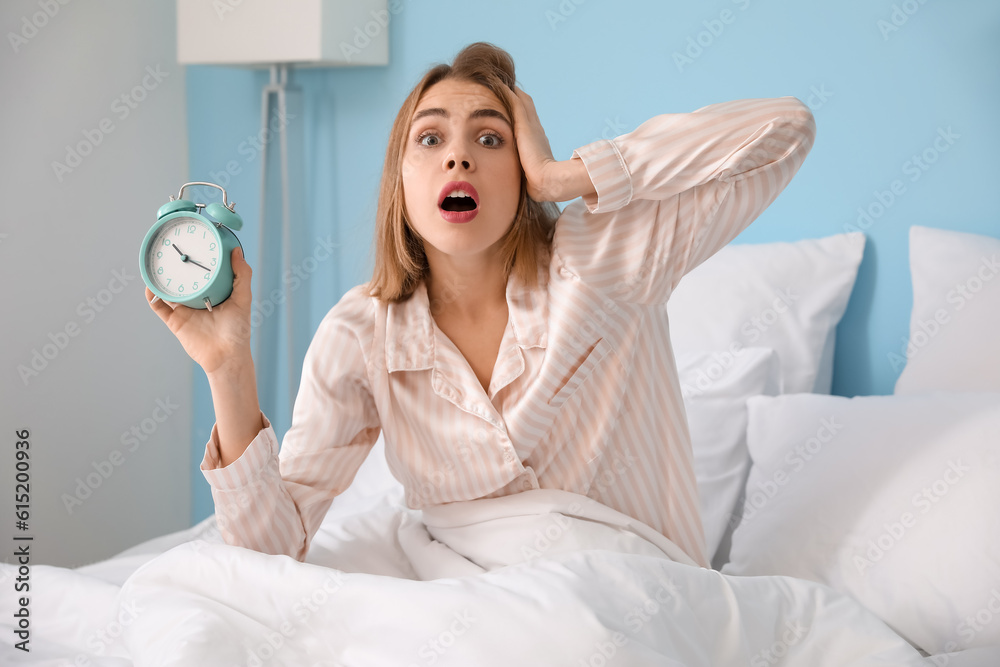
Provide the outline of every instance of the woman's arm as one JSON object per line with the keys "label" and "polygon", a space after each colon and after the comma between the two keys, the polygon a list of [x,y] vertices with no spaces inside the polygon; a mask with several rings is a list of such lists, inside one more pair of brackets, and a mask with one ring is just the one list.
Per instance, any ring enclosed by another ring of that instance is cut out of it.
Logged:
{"label": "woman's arm", "polygon": [[207,376],[211,391],[218,435],[219,467],[225,467],[242,456],[247,447],[264,427],[262,414],[260,409],[253,360],[249,357],[241,364],[234,365],[233,370],[218,371]]}
{"label": "woman's arm", "polygon": [[568,160],[555,162],[550,166],[550,192],[548,201],[558,202],[571,200],[580,197],[594,197],[597,193],[590,176],[582,159],[575,156]]}
{"label": "woman's arm", "polygon": [[273,428],[259,408],[252,374],[216,380],[212,387],[217,417],[200,468],[211,487],[219,529],[226,543],[269,554],[285,554],[303,562],[315,534],[335,497],[346,490],[379,436],[381,427],[370,389],[364,352],[356,333],[375,320],[365,297],[356,289],[348,293],[321,322],[305,356],[301,381],[293,410],[292,423],[280,446]]}
{"label": "woman's arm", "polygon": [[596,192],[582,195],[582,205],[568,205],[555,229],[555,259],[580,280],[621,300],[649,305],[666,302],[680,278],[733,239],[769,206],[796,174],[815,141],[816,124],[810,109],[795,97],[748,99],[710,105],[689,113],[660,115],[648,120],[631,132],[611,140],[598,140],[573,152],[583,162]]}

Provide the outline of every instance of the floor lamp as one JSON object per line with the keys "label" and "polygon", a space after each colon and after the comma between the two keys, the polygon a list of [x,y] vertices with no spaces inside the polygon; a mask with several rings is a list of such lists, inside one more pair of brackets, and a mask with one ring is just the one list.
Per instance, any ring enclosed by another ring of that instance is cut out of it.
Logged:
{"label": "floor lamp", "polygon": [[[255,330],[254,360],[257,367],[261,407],[267,415],[277,415],[279,406],[277,391],[281,357],[286,364],[289,418],[298,384],[296,380],[299,367],[295,353],[295,323],[309,313],[294,308],[296,299],[280,278],[292,268],[294,243],[304,235],[294,233],[304,220],[304,163],[302,145],[304,91],[288,82],[293,68],[388,65],[388,0],[257,0],[243,3],[177,0],[178,64],[225,65],[246,68],[267,68],[271,79],[262,89],[261,116],[261,193],[258,238],[260,256],[254,270]],[[285,352],[282,356],[278,313],[283,307],[285,315]]]}

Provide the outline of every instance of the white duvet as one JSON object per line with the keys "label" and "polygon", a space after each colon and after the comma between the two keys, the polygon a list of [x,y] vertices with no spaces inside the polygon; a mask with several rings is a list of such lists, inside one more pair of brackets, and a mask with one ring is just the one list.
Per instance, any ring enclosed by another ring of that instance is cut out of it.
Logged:
{"label": "white duvet", "polygon": [[422,512],[391,504],[376,505],[354,514],[330,514],[314,539],[306,563],[223,544],[211,517],[192,529],[147,542],[110,559],[78,569],[32,566],[30,654],[16,649],[11,589],[14,566],[1,564],[0,664],[135,666],[173,665],[418,666],[441,665],[565,665],[573,667],[694,665],[717,666],[999,665],[1000,654],[980,651],[926,657],[853,599],[814,582],[782,576],[739,577],[697,567],[676,545],[643,524],[581,495],[541,488],[507,497],[454,503]]}

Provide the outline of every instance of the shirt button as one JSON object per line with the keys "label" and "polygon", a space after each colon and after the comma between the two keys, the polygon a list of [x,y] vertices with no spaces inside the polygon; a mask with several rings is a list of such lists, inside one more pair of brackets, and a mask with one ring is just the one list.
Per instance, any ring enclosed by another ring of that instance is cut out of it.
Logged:
{"label": "shirt button", "polygon": [[522,484],[523,489],[528,490],[532,488],[531,480],[525,479]]}
{"label": "shirt button", "polygon": [[514,454],[510,450],[506,450],[504,454],[504,459],[509,463],[514,461]]}

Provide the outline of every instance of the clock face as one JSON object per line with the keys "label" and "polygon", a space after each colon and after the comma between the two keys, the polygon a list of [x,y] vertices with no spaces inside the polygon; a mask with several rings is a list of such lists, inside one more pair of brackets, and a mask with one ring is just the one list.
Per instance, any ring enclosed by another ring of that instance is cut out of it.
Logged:
{"label": "clock face", "polygon": [[189,297],[207,288],[221,259],[221,249],[217,236],[210,223],[198,218],[182,216],[168,221],[159,229],[150,241],[146,259],[146,271],[159,290],[174,297]]}

